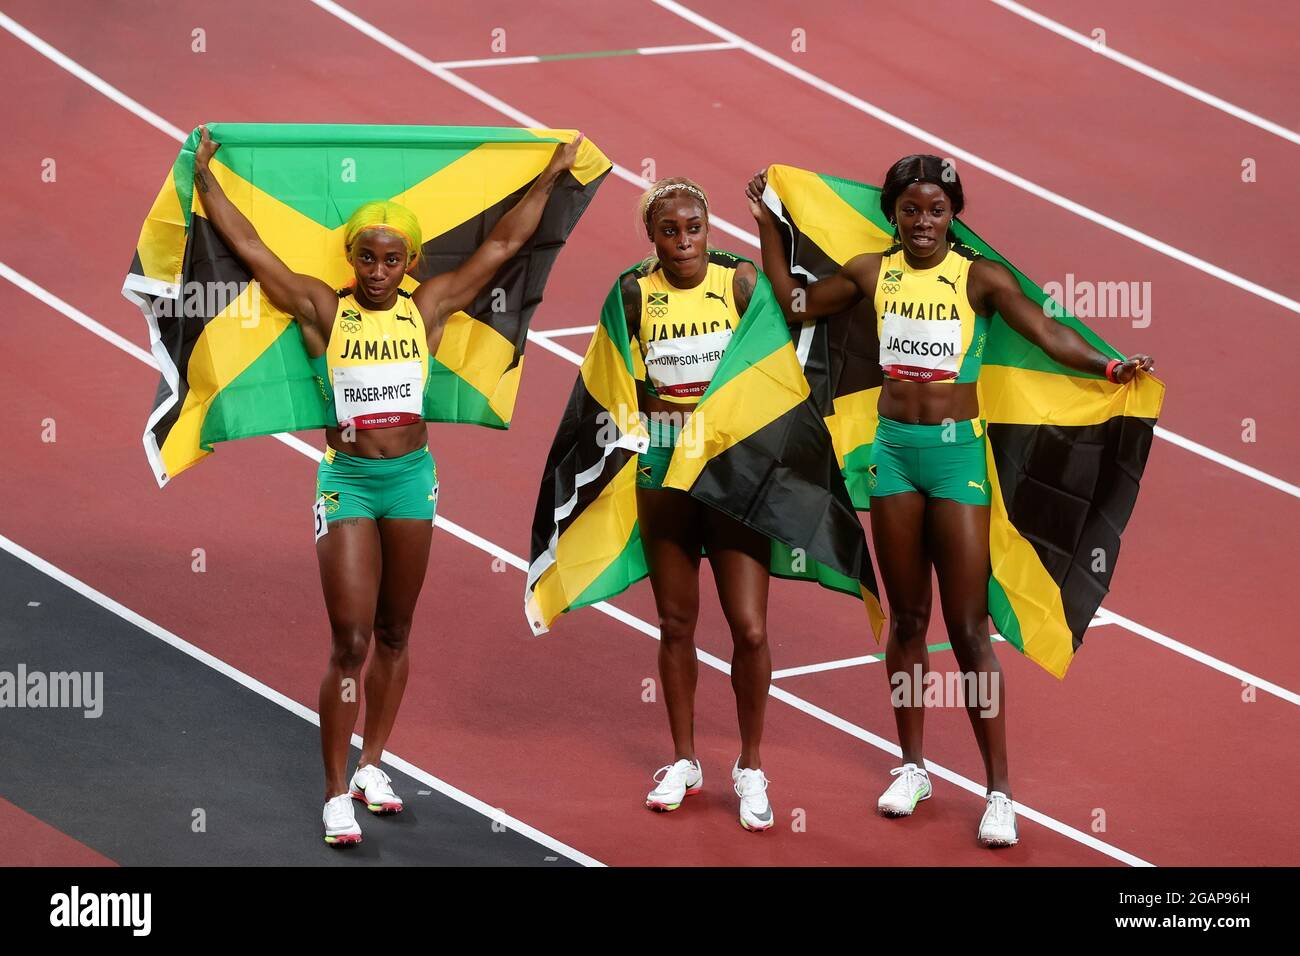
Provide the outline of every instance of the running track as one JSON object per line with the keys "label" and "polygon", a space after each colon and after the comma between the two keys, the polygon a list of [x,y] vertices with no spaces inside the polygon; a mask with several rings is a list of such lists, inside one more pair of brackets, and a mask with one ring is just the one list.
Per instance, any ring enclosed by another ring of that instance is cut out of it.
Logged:
{"label": "running track", "polygon": [[[1294,784],[1300,656],[1290,622],[1300,466],[1294,420],[1300,288],[1291,252],[1300,242],[1300,207],[1291,184],[1296,145],[1146,79],[986,2],[940,2],[928,28],[885,4],[864,18],[845,4],[764,3],[762,15],[700,0],[687,6],[550,4],[492,16],[469,4],[441,12],[407,0],[362,15],[429,61],[489,58],[492,27],[506,26],[509,56],[717,42],[729,30],[817,79],[792,75],[746,48],[461,68],[480,96],[453,87],[312,2],[232,2],[218,16],[199,3],[100,4],[71,18],[55,4],[3,0],[7,16],[179,129],[218,120],[567,126],[581,128],[622,168],[693,176],[710,192],[716,216],[751,232],[741,189],[754,170],[777,161],[874,182],[897,155],[932,147],[834,94],[849,93],[984,160],[959,163],[968,194],[967,220],[1036,280],[1150,281],[1154,321],[1141,330],[1118,318],[1093,321],[1121,350],[1152,352],[1170,389],[1162,427],[1283,482],[1281,489],[1166,441],[1156,442],[1107,610],[1130,623],[1097,626],[1063,684],[1004,647],[1015,797],[1055,825],[1021,821],[1022,845],[994,855],[973,844],[982,800],[945,779],[915,819],[884,822],[871,811],[895,758],[874,744],[894,739],[883,668],[869,664],[777,679],[763,748],[779,827],[761,839],[739,831],[726,772],[736,753],[734,707],[726,674],[702,666],[696,718],[707,791],[682,813],[651,817],[638,799],[669,750],[662,705],[642,702],[642,680],[655,675],[655,646],[644,632],[591,608],[566,618],[543,640],[530,639],[520,608],[522,574],[457,535],[438,534],[418,618],[413,674],[390,752],[607,864],[1293,864],[1300,833]],[[270,437],[220,447],[215,460],[158,492],[139,443],[157,373],[35,298],[17,278],[0,283],[5,413],[0,419],[0,534],[290,699],[313,709],[327,641],[308,518],[314,461]],[[141,221],[177,143],[7,32],[0,32],[0,83],[15,93],[0,170],[7,188],[0,263],[147,351],[143,319],[117,292]],[[1110,45],[1295,130],[1297,66],[1279,41],[1300,26],[1286,4],[1252,4],[1253,14],[1102,2],[1088,23],[1059,0],[1035,8],[1083,32],[1103,25]],[[576,367],[531,346],[513,429],[430,428],[443,482],[439,514],[517,556],[525,555],[536,481]],[[644,252],[632,223],[636,189],[611,175],[557,265],[533,326],[539,331],[591,324],[613,275]],[[778,670],[874,652],[853,602],[774,581],[769,627]],[[61,862],[90,862],[103,850],[61,840],[21,798],[39,781],[15,780],[2,791],[0,832]],[[1214,276],[1015,186],[991,164],[1272,292],[1271,299]],[[942,710],[929,719],[928,759],[978,784],[983,774],[964,714]],[[1243,681],[1138,634],[1163,635],[1278,687],[1243,702]],[[726,661],[729,641],[715,601],[703,601],[699,648]],[[642,622],[655,620],[648,585],[614,602]],[[714,245],[752,255],[752,246],[715,226]],[[1259,182],[1241,182],[1242,158],[1256,159]],[[43,158],[57,160],[57,183],[40,181]],[[207,53],[190,52],[194,28],[206,28]],[[793,28],[806,30],[807,53],[790,51]],[[207,572],[191,572],[192,549],[205,548]],[[41,442],[43,419],[57,421],[57,443]],[[1242,419],[1255,419],[1258,441],[1242,442]],[[0,629],[17,626],[19,608],[4,609]],[[1252,374],[1221,385],[1247,359]],[[583,335],[554,340],[581,353]]]}

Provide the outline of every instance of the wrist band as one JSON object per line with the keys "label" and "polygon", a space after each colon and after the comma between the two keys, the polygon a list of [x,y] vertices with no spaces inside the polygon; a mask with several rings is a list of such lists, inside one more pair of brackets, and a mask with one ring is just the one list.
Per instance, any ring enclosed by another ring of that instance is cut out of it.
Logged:
{"label": "wrist band", "polygon": [[1120,360],[1116,359],[1112,359],[1107,364],[1105,372],[1105,377],[1111,382],[1115,384],[1119,384],[1118,380],[1113,375],[1115,368],[1124,363]]}

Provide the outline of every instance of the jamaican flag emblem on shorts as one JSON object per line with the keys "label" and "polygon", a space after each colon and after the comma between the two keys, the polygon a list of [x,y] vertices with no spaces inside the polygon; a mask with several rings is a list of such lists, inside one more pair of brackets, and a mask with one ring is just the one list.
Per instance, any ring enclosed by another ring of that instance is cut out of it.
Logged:
{"label": "jamaican flag emblem on shorts", "polygon": [[668,309],[668,293],[657,293],[653,292],[649,294],[647,309],[649,317],[657,319],[666,318]]}

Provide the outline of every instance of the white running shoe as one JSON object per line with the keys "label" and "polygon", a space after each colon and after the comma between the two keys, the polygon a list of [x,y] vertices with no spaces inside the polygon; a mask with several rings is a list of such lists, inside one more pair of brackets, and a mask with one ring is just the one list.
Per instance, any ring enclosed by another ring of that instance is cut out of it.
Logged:
{"label": "white running shoe", "polygon": [[745,829],[756,832],[761,832],[773,827],[773,813],[766,792],[769,782],[762,770],[748,768],[740,769],[738,757],[732,772],[734,790],[740,798],[739,815],[740,823]]}
{"label": "white running shoe", "polygon": [[403,808],[403,802],[391,788],[391,778],[383,771],[373,764],[357,768],[350,785],[350,794],[352,798],[364,802],[370,811],[378,815],[399,813]]}
{"label": "white running shoe", "polygon": [[919,802],[931,796],[932,788],[926,771],[913,763],[908,763],[889,772],[896,778],[878,800],[878,811],[882,816],[899,817],[911,815]]}
{"label": "white running shoe", "polygon": [[993,791],[988,794],[987,807],[979,826],[978,837],[979,843],[987,847],[1003,847],[1015,845],[1018,841],[1018,834],[1012,800],[1000,791]]}
{"label": "white running shoe", "polygon": [[702,788],[702,771],[698,760],[693,761],[683,758],[656,771],[653,778],[658,786],[646,796],[646,807],[663,813],[674,810],[681,805],[685,796],[698,793]]}
{"label": "white running shoe", "polygon": [[359,844],[362,840],[361,830],[356,821],[350,794],[344,793],[330,799],[324,804],[323,821],[325,830],[324,839],[327,844],[338,847]]}

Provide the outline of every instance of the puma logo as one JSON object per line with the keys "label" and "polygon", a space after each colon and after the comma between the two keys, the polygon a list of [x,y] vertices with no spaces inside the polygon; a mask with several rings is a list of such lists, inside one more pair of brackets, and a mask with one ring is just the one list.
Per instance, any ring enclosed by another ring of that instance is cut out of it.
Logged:
{"label": "puma logo", "polygon": [[947,284],[952,288],[955,295],[957,294],[957,287],[956,282],[940,275],[936,277],[939,282]]}
{"label": "puma logo", "polygon": [[396,318],[399,321],[404,321],[409,323],[415,328],[415,323],[413,317],[406,315],[397,315]]}
{"label": "puma logo", "polygon": [[719,295],[712,292],[705,292],[704,296],[706,299],[711,298],[721,301],[725,307],[727,303],[724,295]]}
{"label": "puma logo", "polygon": [[984,482],[978,483],[968,480],[968,487],[972,487],[984,492],[988,491],[984,487],[988,480],[986,478]]}

